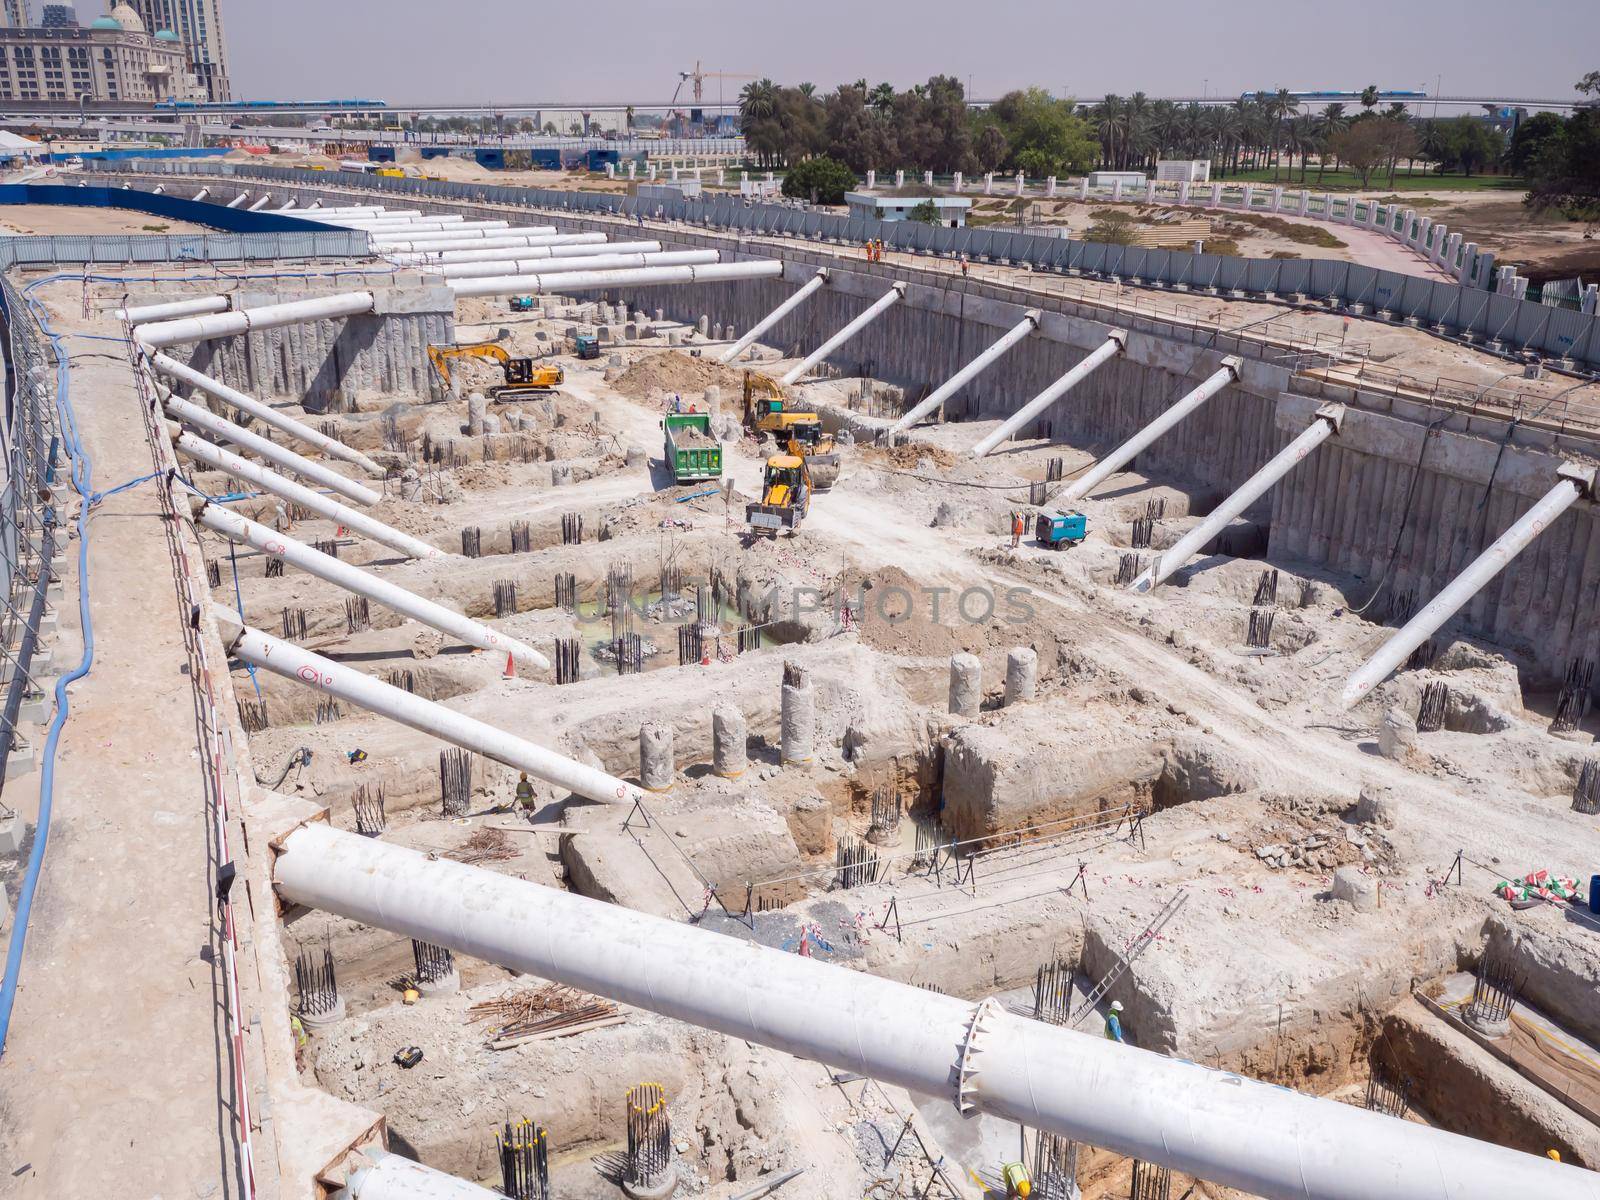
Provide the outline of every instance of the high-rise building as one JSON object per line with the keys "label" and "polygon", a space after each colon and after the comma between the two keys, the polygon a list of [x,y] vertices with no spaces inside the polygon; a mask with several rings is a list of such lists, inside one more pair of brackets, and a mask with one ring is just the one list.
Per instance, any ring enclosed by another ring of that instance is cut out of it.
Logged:
{"label": "high-rise building", "polygon": [[221,11],[221,0],[128,0],[139,14],[147,28],[153,32],[170,31],[176,34],[188,56],[190,71],[204,88],[210,101],[220,101],[232,99]]}
{"label": "high-rise building", "polygon": [[78,27],[78,17],[72,4],[48,3],[43,5],[40,21],[40,27],[46,29],[65,29]]}
{"label": "high-rise building", "polygon": [[15,29],[27,28],[31,26],[31,17],[28,0],[3,0],[0,4],[0,15],[3,15],[5,27]]}
{"label": "high-rise building", "polygon": [[203,100],[206,94],[188,68],[187,55],[176,34],[169,31],[147,32],[139,16],[124,2],[86,27],[29,27],[0,29],[0,102],[34,102]]}

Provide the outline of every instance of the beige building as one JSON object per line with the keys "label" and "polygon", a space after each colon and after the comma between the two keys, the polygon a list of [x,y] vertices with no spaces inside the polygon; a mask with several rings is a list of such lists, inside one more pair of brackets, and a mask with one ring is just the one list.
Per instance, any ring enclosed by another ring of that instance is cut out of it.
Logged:
{"label": "beige building", "polygon": [[232,99],[221,11],[221,0],[126,0],[135,9],[148,29],[174,31],[188,54],[189,69],[213,102]]}
{"label": "beige building", "polygon": [[186,51],[176,32],[164,29],[150,33],[137,13],[125,3],[119,3],[109,15],[97,18],[86,28],[0,28],[0,101],[28,102],[96,100],[150,102],[174,99],[206,99],[206,94],[190,70]]}

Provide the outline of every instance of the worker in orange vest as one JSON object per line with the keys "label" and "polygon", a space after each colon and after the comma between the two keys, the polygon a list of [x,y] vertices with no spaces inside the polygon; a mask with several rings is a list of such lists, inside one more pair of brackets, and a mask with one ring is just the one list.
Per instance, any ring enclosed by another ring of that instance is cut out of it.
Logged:
{"label": "worker in orange vest", "polygon": [[1011,535],[1011,542],[1012,548],[1018,548],[1024,531],[1024,519],[1020,510],[1014,510],[1012,514]]}

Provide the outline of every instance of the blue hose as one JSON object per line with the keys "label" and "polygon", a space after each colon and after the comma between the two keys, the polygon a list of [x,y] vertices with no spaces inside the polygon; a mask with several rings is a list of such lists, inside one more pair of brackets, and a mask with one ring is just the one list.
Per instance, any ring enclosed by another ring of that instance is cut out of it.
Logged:
{"label": "blue hose", "polygon": [[[84,647],[79,664],[56,681],[55,692],[56,710],[42,752],[39,811],[35,837],[16,901],[4,972],[0,980],[0,1058],[3,1058],[19,982],[28,926],[49,838],[56,753],[61,734],[70,713],[68,686],[88,674],[93,664],[95,644],[89,597],[88,521],[95,494],[92,489],[93,464],[81,442],[69,396],[70,359],[62,340],[73,335],[56,333],[50,324],[48,310],[31,296],[36,288],[62,280],[123,283],[130,282],[171,282],[164,277],[62,274],[36,279],[21,292],[49,340],[57,358],[57,408],[71,465],[73,488],[83,499],[78,518],[78,600]],[[231,280],[330,277],[365,273],[356,270],[324,272],[266,272],[226,276]]]}

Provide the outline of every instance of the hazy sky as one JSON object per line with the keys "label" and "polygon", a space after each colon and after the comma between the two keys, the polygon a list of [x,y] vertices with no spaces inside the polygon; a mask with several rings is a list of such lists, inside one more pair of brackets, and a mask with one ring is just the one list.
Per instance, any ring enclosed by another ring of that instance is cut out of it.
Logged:
{"label": "hazy sky", "polygon": [[[1232,94],[1263,87],[1358,89],[1371,81],[1387,88],[1432,89],[1440,74],[1443,95],[1489,90],[1502,95],[1565,98],[1585,71],[1600,68],[1600,3],[1595,0],[1264,0],[852,0],[610,0],[223,0],[235,91],[245,98],[376,98],[392,102],[619,99],[661,103],[671,98],[679,69],[725,70],[830,87],[860,77],[907,86],[940,72],[959,75],[982,97],[1032,83],[1081,98],[1141,89],[1150,94]],[[724,95],[734,97],[744,80],[723,80]],[[706,99],[714,100],[719,80],[706,80]],[[77,0],[85,12],[99,7],[97,0]]]}

